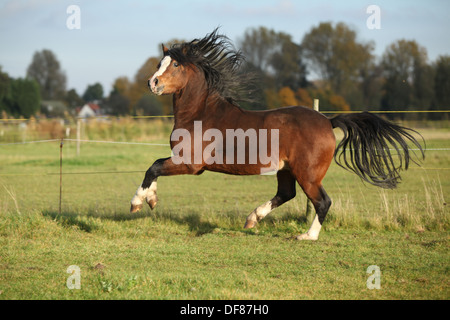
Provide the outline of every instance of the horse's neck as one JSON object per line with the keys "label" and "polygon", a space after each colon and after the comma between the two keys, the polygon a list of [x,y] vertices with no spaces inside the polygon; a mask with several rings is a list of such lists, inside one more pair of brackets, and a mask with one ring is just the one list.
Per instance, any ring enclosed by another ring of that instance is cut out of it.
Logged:
{"label": "horse's neck", "polygon": [[201,113],[204,108],[207,97],[207,86],[205,81],[198,72],[194,74],[184,89],[174,94],[173,99],[173,106],[174,116],[177,121],[177,119],[181,120],[184,119],[188,120],[192,117],[196,117],[198,113]]}
{"label": "horse's neck", "polygon": [[191,80],[184,89],[174,95],[173,100],[173,107],[175,123],[181,125],[188,123],[192,123],[196,120],[202,120],[209,115],[217,113],[230,112],[237,108],[225,101],[216,93],[212,92],[208,92],[207,84],[202,75],[197,75],[197,77]]}

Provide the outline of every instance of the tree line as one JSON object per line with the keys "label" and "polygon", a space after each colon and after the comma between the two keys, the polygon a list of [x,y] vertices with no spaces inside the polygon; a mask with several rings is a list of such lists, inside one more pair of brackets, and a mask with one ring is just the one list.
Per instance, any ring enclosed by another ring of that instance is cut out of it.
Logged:
{"label": "tree line", "polygon": [[[358,39],[357,32],[344,23],[324,22],[312,27],[298,43],[289,34],[264,27],[250,28],[234,43],[247,59],[241,72],[252,72],[258,81],[253,103],[243,103],[243,107],[249,109],[268,109],[292,105],[303,105],[311,107],[315,98],[319,99],[321,111],[348,110],[447,110],[450,106],[450,55],[439,56],[434,62],[428,62],[427,50],[414,40],[399,39],[387,47],[381,57],[374,55],[374,42],[365,42]],[[161,57],[149,57],[136,73],[133,79],[123,76],[115,79],[112,90],[106,96],[101,83],[90,84],[81,96],[74,89],[66,90],[67,79],[54,53],[49,50],[43,50],[34,54],[25,78],[13,79],[0,70],[0,110],[10,115],[27,117],[44,111],[40,101],[61,100],[67,109],[66,113],[74,113],[75,108],[91,101],[98,101],[105,113],[113,115],[166,115],[172,112],[171,97],[151,95],[147,87],[147,80],[156,70]],[[166,46],[182,40],[172,39]]]}

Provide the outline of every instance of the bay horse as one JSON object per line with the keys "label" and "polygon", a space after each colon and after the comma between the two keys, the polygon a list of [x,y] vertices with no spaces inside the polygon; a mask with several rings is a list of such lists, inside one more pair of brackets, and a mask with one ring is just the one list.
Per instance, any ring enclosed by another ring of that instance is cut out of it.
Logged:
{"label": "bay horse", "polygon": [[[239,71],[244,58],[240,52],[235,50],[227,37],[219,34],[216,29],[203,38],[184,43],[172,45],[170,49],[162,45],[163,57],[154,74],[148,81],[149,89],[156,95],[173,94],[174,125],[170,143],[173,153],[171,157],[156,160],[146,172],[144,179],[131,201],[131,213],[141,210],[145,200],[152,210],[157,202],[157,177],[185,174],[199,175],[206,170],[236,175],[257,175],[269,169],[276,171],[278,186],[276,195],[269,201],[257,207],[246,219],[244,228],[252,228],[271,211],[295,197],[297,182],[315,207],[315,217],[308,231],[296,237],[299,240],[317,240],[324,220],[332,202],[322,185],[322,181],[333,159],[342,167],[352,171],[364,181],[383,188],[395,188],[400,180],[400,170],[408,168],[410,160],[416,162],[411,156],[408,141],[417,147],[424,159],[424,153],[420,144],[413,136],[414,130],[397,125],[368,112],[340,115],[330,118],[309,108],[299,106],[260,111],[243,110],[237,103],[247,80],[245,73]],[[264,137],[272,142],[266,149],[266,155],[270,149],[270,165],[260,157],[254,157],[251,153],[262,153],[261,141]],[[344,137],[337,146],[333,128],[343,129]],[[259,133],[259,146],[252,136]],[[234,143],[236,138],[245,144]]]}

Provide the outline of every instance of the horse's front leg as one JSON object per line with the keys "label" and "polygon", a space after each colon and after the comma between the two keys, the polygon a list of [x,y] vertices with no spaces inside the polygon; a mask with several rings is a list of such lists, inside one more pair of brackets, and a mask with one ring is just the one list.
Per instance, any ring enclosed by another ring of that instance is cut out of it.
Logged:
{"label": "horse's front leg", "polygon": [[130,213],[134,213],[142,209],[144,201],[147,202],[151,209],[155,207],[158,200],[157,197],[157,178],[160,176],[165,176],[185,174],[198,174],[202,169],[198,166],[182,164],[174,164],[171,158],[157,159],[147,171],[144,179],[141,185],[137,190],[131,201]]}

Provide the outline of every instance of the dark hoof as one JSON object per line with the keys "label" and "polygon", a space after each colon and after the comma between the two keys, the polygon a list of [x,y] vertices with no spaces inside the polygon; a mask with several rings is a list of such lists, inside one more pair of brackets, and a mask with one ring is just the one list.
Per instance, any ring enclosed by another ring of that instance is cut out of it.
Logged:
{"label": "dark hoof", "polygon": [[251,221],[247,220],[244,226],[244,229],[250,229],[256,226],[257,222],[255,221]]}
{"label": "dark hoof", "polygon": [[155,207],[157,203],[158,199],[156,195],[154,196],[147,202],[151,209],[153,210]]}
{"label": "dark hoof", "polygon": [[143,206],[141,205],[143,204],[139,205],[135,205],[131,204],[130,213],[135,213],[141,210]]}

